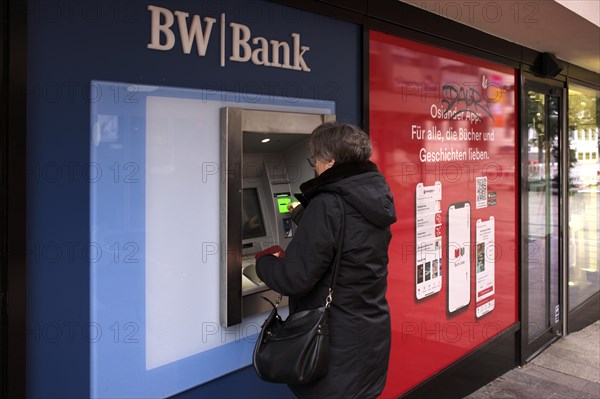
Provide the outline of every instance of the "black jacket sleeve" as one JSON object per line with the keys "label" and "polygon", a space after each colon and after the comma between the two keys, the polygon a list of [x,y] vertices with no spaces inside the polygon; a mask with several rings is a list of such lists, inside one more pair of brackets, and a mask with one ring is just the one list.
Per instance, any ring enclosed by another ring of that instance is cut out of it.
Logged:
{"label": "black jacket sleeve", "polygon": [[334,259],[341,222],[341,210],[336,198],[331,194],[320,194],[313,199],[303,212],[301,223],[299,224],[294,237],[287,247],[285,258],[280,259],[270,255],[262,257],[257,261],[256,268],[259,278],[263,281],[272,289],[284,295],[297,295],[309,292],[330,268]]}
{"label": "black jacket sleeve", "polygon": [[291,217],[293,221],[294,221],[296,225],[299,225],[303,214],[304,212],[304,205],[300,204],[294,208],[291,213]]}

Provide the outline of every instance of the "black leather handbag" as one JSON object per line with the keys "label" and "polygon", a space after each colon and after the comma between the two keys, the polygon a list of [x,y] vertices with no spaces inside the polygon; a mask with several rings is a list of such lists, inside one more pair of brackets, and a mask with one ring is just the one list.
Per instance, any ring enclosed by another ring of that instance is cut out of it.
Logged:
{"label": "black leather handbag", "polygon": [[253,354],[253,365],[260,378],[270,382],[292,384],[305,384],[313,382],[325,376],[327,372],[329,363],[329,343],[328,310],[331,305],[338,267],[340,263],[345,225],[345,215],[343,202],[340,197],[336,194],[342,213],[342,223],[328,293],[324,305],[318,308],[299,312],[289,315],[286,320],[282,320],[277,311],[278,300],[276,304],[271,303],[273,308],[263,325],[257,339]]}

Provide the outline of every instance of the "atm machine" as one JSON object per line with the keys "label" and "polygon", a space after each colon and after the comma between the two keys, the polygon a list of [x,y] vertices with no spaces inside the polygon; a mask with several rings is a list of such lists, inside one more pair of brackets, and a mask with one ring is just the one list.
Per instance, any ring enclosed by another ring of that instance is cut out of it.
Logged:
{"label": "atm machine", "polygon": [[242,318],[269,310],[271,306],[260,297],[266,297],[274,301],[279,295],[271,290],[257,277],[255,269],[255,254],[273,245],[278,245],[285,249],[293,237],[296,228],[287,209],[289,203],[296,200],[293,196],[300,192],[299,186],[315,176],[306,159],[309,157],[307,144],[310,133],[320,124],[335,120],[335,115],[264,111],[229,107],[221,109],[221,164],[225,171],[222,175],[221,186],[221,240],[223,244],[221,260],[221,322],[228,327],[242,322]]}

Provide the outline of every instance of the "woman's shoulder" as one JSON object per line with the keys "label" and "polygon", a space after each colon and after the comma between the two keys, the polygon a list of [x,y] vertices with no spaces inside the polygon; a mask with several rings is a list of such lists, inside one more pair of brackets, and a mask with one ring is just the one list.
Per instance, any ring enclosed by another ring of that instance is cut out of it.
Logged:
{"label": "woman's shoulder", "polygon": [[341,194],[333,190],[321,190],[311,198],[310,204],[317,204],[320,206],[329,206],[339,203],[338,196],[341,200]]}
{"label": "woman's shoulder", "polygon": [[313,196],[305,209],[305,213],[307,212],[311,215],[322,218],[339,218],[341,206],[340,202],[342,196],[334,191],[321,191]]}

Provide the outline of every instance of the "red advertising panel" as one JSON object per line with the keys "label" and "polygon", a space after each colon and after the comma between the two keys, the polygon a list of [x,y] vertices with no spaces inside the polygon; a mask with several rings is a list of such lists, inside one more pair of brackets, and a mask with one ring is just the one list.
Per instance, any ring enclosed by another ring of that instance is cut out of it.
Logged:
{"label": "red advertising panel", "polygon": [[517,321],[517,249],[516,146],[515,123],[516,113],[515,70],[480,60],[377,32],[370,33],[370,133],[374,149],[374,159],[388,180],[394,196],[398,221],[392,228],[393,237],[390,249],[388,298],[392,315],[392,348],[388,381],[383,397],[395,398],[461,358]]}

